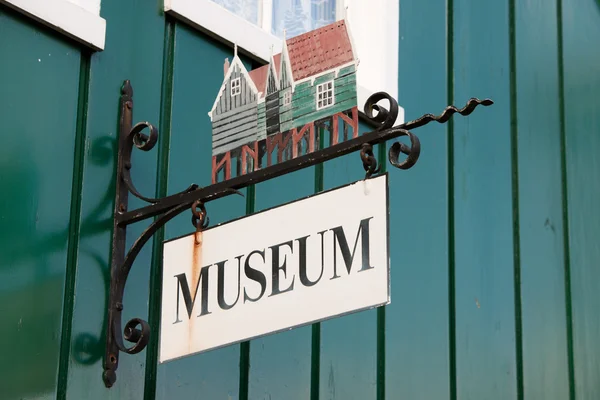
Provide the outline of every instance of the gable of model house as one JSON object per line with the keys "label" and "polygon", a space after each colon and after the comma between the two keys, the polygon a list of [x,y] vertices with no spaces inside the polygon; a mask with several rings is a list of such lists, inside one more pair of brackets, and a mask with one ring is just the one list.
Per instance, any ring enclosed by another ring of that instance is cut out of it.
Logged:
{"label": "gable of model house", "polygon": [[267,136],[299,127],[307,123],[330,116],[335,113],[348,111],[356,106],[356,82],[355,75],[357,61],[355,57],[350,34],[346,23],[342,20],[284,41],[282,53],[272,56],[268,64],[248,72],[239,59],[236,54],[230,66],[225,65],[226,73],[221,89],[210,114],[213,125],[213,155],[238,149],[242,146],[265,139]]}
{"label": "gable of model house", "polygon": [[209,114],[212,120],[224,118],[231,111],[237,110],[241,107],[248,106],[256,103],[258,99],[258,92],[257,88],[243,64],[236,53],[231,63],[226,59],[224,69],[224,79],[218,95]]}
{"label": "gable of model house", "polygon": [[260,94],[254,82],[236,53],[231,64],[226,59],[224,67],[224,79],[218,95],[209,114],[212,122],[212,142],[213,154],[219,154],[236,148],[239,143],[245,143],[256,140],[257,128],[257,103]]}

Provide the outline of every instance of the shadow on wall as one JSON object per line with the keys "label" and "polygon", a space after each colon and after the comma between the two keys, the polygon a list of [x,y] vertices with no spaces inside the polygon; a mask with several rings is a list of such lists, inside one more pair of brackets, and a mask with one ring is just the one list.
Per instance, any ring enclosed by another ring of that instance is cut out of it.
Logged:
{"label": "shadow on wall", "polygon": [[[1,398],[9,399],[52,392],[55,387],[60,338],[62,314],[62,302],[46,300],[62,298],[65,281],[64,274],[65,264],[60,271],[54,269],[57,263],[50,262],[55,256],[66,260],[68,231],[41,233],[38,225],[39,195],[39,175],[35,168],[35,163],[27,149],[13,149],[2,153],[9,156],[0,159],[1,183],[3,188],[10,188],[8,195],[0,196],[0,224],[0,242],[2,246],[0,253],[0,313],[4,322],[0,326],[0,337],[5,344],[3,358],[10,362],[10,367],[5,369],[0,380]],[[100,199],[96,207],[81,220],[81,237],[91,236],[112,230],[112,219],[100,216],[112,215],[115,177],[113,177],[104,197]],[[101,361],[103,356],[106,324],[106,317],[99,332],[80,334],[72,340],[72,355],[75,362],[85,365],[91,365]],[[95,165],[105,165],[115,162],[116,140],[107,135],[93,142],[89,159]],[[109,267],[105,261],[106,255],[93,254],[79,248],[78,262],[84,257],[90,258],[102,273],[107,294],[109,285]],[[104,310],[108,300],[105,295]]]}

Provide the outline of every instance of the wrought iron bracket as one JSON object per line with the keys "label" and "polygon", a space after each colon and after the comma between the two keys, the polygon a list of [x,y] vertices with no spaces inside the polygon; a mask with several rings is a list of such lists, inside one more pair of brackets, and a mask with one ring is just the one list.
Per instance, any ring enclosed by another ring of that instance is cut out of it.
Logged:
{"label": "wrought iron bracket", "polygon": [[[420,143],[418,137],[409,131],[434,121],[445,124],[455,112],[467,117],[479,105],[489,106],[494,103],[490,100],[471,98],[462,109],[450,105],[438,116],[427,114],[413,121],[394,126],[398,113],[398,102],[383,91],[374,94],[366,101],[363,114],[376,129],[352,139],[255,171],[204,187],[193,185],[179,193],[162,198],[144,197],[134,186],[131,176],[131,155],[134,147],[144,151],[150,151],[158,140],[158,130],[150,122],[141,122],[132,127],[133,103],[133,92],[130,82],[126,80],[121,90],[115,204],[113,226],[107,327],[103,379],[107,388],[115,384],[120,352],[136,354],[145,348],[150,338],[150,328],[147,322],[139,318],[133,318],[122,327],[123,295],[128,275],[138,254],[151,237],[170,220],[182,212],[192,209],[197,229],[202,229],[208,224],[204,203],[237,193],[239,189],[354,152],[359,150],[366,173],[365,180],[380,171],[371,146],[404,136],[408,137],[410,145],[399,142],[393,143],[389,150],[388,157],[391,164],[399,169],[410,169],[417,161],[420,154]],[[126,253],[126,233],[128,225],[158,216],[143,232]],[[149,204],[134,210],[128,210],[129,193]],[[379,103],[387,100],[389,109]],[[132,343],[128,348],[125,341]],[[400,154],[407,157],[402,160]],[[148,135],[142,132],[147,129]]]}

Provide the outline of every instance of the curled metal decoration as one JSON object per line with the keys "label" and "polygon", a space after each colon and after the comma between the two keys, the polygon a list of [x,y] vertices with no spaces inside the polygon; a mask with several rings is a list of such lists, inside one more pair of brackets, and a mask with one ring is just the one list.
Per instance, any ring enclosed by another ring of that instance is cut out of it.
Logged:
{"label": "curled metal decoration", "polygon": [[[394,167],[405,170],[411,168],[418,160],[420,153],[420,142],[417,136],[406,130],[400,128],[399,132],[404,136],[408,136],[411,143],[410,147],[403,143],[397,141],[393,143],[389,150],[388,157],[389,161]],[[407,158],[403,161],[399,161],[399,157],[400,153],[406,154]]]}
{"label": "curled metal decoration", "polygon": [[[398,116],[399,107],[397,101],[387,93],[381,92],[377,92],[370,96],[365,103],[364,112],[368,120],[376,127],[375,132],[379,132],[393,138],[404,136],[408,137],[410,141],[410,146],[397,141],[393,143],[389,150],[388,155],[389,162],[395,167],[401,169],[409,169],[416,164],[420,155],[420,142],[417,136],[410,132],[409,129],[414,129],[425,125],[433,121],[440,123],[446,123],[456,112],[465,117],[472,113],[478,105],[489,106],[493,104],[493,100],[487,99],[481,100],[477,98],[471,98],[463,108],[459,109],[452,105],[446,107],[442,113],[438,116],[431,114],[426,114],[419,118],[397,126],[393,126]],[[389,110],[383,106],[379,104],[383,99],[389,103]],[[365,170],[369,171],[366,166],[362,150],[361,156]],[[406,155],[405,161],[400,161],[400,153]],[[372,173],[367,172],[367,179]]]}
{"label": "curled metal decoration", "polygon": [[[394,126],[399,111],[398,102],[385,92],[378,92],[368,98],[364,110],[367,119],[375,126],[375,130],[312,152],[205,187],[194,185],[179,193],[161,198],[145,197],[137,190],[131,178],[131,157],[134,146],[143,151],[150,151],[158,141],[158,129],[148,122],[141,122],[132,127],[133,91],[129,81],[125,81],[121,93],[115,201],[107,317],[103,380],[108,388],[115,383],[120,352],[131,354],[140,353],[149,343],[151,328],[145,320],[135,317],[122,326],[123,297],[125,286],[134,261],[144,246],[158,230],[174,217],[191,208],[193,225],[198,233],[208,227],[209,221],[204,203],[234,194],[243,195],[239,189],[336,158],[359,150],[367,179],[381,170],[372,149],[374,145],[404,136],[410,140],[410,145],[399,142],[392,143],[388,155],[391,165],[401,169],[410,169],[417,161],[420,154],[420,143],[418,137],[409,131],[433,121],[444,123],[454,114],[468,115],[479,105],[488,106],[494,103],[488,99],[480,100],[472,97],[461,110],[449,105],[439,116],[426,114],[416,120]],[[126,245],[126,230],[128,225],[153,217],[157,218],[142,233],[127,252]],[[128,212],[128,197],[130,193],[149,204]],[[407,156],[404,160],[400,160],[400,154]],[[128,348],[124,342],[133,343]],[[387,101],[388,105],[380,104]]]}
{"label": "curled metal decoration", "polygon": [[[150,151],[156,144],[158,137],[158,131],[155,126],[148,122],[142,122],[135,125],[128,134],[125,140],[125,145],[123,151],[123,162],[122,177],[123,181],[130,193],[144,201],[151,203],[156,203],[161,199],[152,198],[143,196],[137,189],[133,183],[130,172],[132,166],[131,162],[131,158],[133,147],[134,146],[143,151]],[[149,128],[149,135],[142,133],[145,128]],[[128,109],[132,107],[132,101],[130,100],[127,104]]]}
{"label": "curled metal decoration", "polygon": [[[182,192],[160,199],[142,196],[131,180],[131,155],[134,146],[142,151],[150,151],[155,145],[158,138],[158,129],[149,122],[141,122],[132,127],[133,91],[129,81],[125,81],[121,93],[121,107],[116,189],[111,262],[111,279],[109,291],[108,318],[103,378],[105,385],[110,388],[116,381],[116,370],[118,366],[119,351],[130,354],[140,353],[147,345],[150,335],[150,326],[145,320],[138,318],[131,319],[122,327],[123,296],[126,282],[133,263],[144,246],[157,231],[174,217],[189,209],[194,200],[190,199],[175,203],[173,199],[188,193],[200,191],[197,185],[192,185]],[[164,210],[160,214],[143,232],[137,239],[125,255],[127,221],[123,221],[121,217],[127,212],[128,198],[129,193],[153,205],[163,205]],[[125,341],[134,344],[127,347]],[[147,127],[149,134],[142,133]]]}
{"label": "curled metal decoration", "polygon": [[[366,102],[364,108],[364,113],[373,125],[377,126],[376,130],[382,130],[392,128],[398,116],[399,108],[397,101],[387,93],[383,92],[376,92],[369,97]],[[387,100],[389,103],[389,110],[378,103],[383,100]]]}
{"label": "curled metal decoration", "polygon": [[463,116],[468,116],[473,112],[478,105],[489,106],[495,103],[490,99],[485,99],[481,100],[477,98],[470,98],[467,103],[463,108],[459,109],[452,105],[446,107],[442,113],[438,116],[431,114],[425,114],[421,117],[415,120],[406,123],[399,126],[408,129],[414,129],[425,125],[433,121],[440,123],[446,123],[456,112]]}

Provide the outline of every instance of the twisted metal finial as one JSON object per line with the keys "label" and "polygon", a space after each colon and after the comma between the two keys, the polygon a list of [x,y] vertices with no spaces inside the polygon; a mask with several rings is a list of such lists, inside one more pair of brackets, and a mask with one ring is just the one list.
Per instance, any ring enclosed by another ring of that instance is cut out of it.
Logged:
{"label": "twisted metal finial", "polygon": [[[480,100],[477,98],[471,98],[463,108],[459,109],[452,105],[446,107],[442,113],[438,116],[431,114],[425,114],[420,118],[395,126],[393,126],[397,118],[399,109],[397,101],[391,96],[384,92],[377,92],[370,96],[365,103],[364,112],[370,123],[376,127],[375,132],[380,132],[386,135],[390,134],[395,137],[402,136],[407,136],[410,141],[410,146],[397,141],[393,143],[389,150],[388,155],[389,162],[396,168],[404,169],[408,169],[415,165],[420,155],[420,142],[417,136],[408,130],[423,126],[433,121],[441,123],[445,123],[456,113],[465,116],[471,114],[478,105],[488,106],[493,104],[493,101],[489,99]],[[379,104],[383,99],[389,101],[389,109]],[[400,153],[407,155],[405,161],[400,161]]]}

